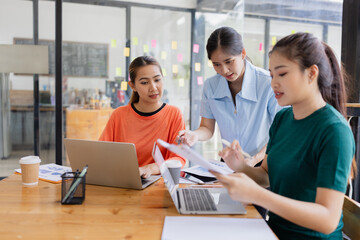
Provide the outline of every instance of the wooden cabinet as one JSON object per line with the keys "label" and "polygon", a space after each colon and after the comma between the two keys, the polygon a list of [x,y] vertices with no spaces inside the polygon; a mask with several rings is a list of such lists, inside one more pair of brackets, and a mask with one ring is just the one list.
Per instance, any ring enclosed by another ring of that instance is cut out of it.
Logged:
{"label": "wooden cabinet", "polygon": [[88,109],[75,109],[67,108],[66,111],[66,138],[80,139],[93,140],[98,140],[103,130],[106,125],[108,120],[114,109],[108,108],[110,109],[101,109],[97,110],[97,109],[92,110]]}

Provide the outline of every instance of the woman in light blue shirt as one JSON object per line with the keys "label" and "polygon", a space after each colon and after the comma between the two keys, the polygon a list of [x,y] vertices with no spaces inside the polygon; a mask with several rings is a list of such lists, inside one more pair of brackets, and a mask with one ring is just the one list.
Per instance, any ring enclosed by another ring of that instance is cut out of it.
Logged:
{"label": "woman in light blue shirt", "polygon": [[222,27],[215,30],[210,36],[206,46],[208,57],[212,62],[217,75],[210,78],[205,82],[203,92],[200,111],[201,117],[200,127],[194,131],[186,130],[178,132],[182,142],[191,146],[195,144],[198,140],[203,141],[210,139],[213,135],[216,121],[218,125],[222,139],[229,141],[238,140],[243,150],[248,153],[253,157],[247,159],[247,163],[252,166],[262,160],[265,154],[265,150],[270,126],[277,112],[280,108],[275,99],[270,85],[271,79],[269,72],[254,66],[250,62],[246,60],[246,52],[243,46],[241,35],[235,30],[229,27]]}

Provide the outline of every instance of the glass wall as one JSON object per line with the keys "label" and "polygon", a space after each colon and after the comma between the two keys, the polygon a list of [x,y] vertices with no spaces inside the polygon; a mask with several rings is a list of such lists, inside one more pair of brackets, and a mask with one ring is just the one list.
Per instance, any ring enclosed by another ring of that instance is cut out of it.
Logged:
{"label": "glass wall", "polygon": [[[174,9],[165,6],[151,7],[143,3],[134,6],[132,2],[114,1],[110,6],[96,5],[96,1],[79,1],[63,2],[63,81],[64,137],[97,140],[111,113],[116,107],[127,104],[131,91],[127,84],[126,64],[136,57],[142,55],[152,55],[161,63],[165,77],[164,101],[179,107],[183,113],[187,128],[196,129],[200,122],[199,110],[203,85],[207,78],[216,74],[211,64],[208,60],[205,48],[208,36],[219,26],[231,26],[242,34],[246,51],[255,66],[266,68],[267,52],[281,37],[300,31],[310,32],[321,39],[325,38],[340,60],[341,54],[341,9],[332,1],[319,1],[312,6],[317,9],[313,14],[309,14],[303,1],[273,1],[274,8],[266,8],[265,0],[249,1],[236,1],[231,4],[217,4],[210,13],[208,7],[205,13],[199,6],[195,14],[195,22],[191,22],[191,11],[186,6],[176,5]],[[40,44],[49,44],[49,54],[50,74],[39,76],[40,98],[40,156],[44,162],[55,162],[55,83],[54,76],[55,56],[54,51],[55,29],[55,1],[39,1],[39,36]],[[10,123],[11,135],[7,140],[12,148],[9,158],[18,159],[20,156],[34,154],[33,76],[10,73],[8,92],[11,106],[10,111],[11,119]],[[12,44],[31,40],[33,36],[32,1],[12,0],[0,0],[0,44]],[[222,147],[217,129],[211,141],[198,144],[199,149],[209,158],[217,158],[217,151]],[[340,12],[334,18],[323,13],[332,11]],[[127,23],[126,7],[129,7],[131,16]],[[197,5],[207,5],[203,1]]]}
{"label": "glass wall", "polygon": [[180,11],[174,11],[159,9],[131,7],[131,59],[143,55],[150,55],[156,58],[161,65],[164,76],[164,90],[163,101],[179,107],[183,114],[187,129],[190,123],[190,118],[189,114],[190,110],[190,86],[190,69],[191,47],[191,13]]}
{"label": "glass wall", "polygon": [[[64,136],[68,138],[94,140],[98,140],[114,108],[127,104],[128,99],[125,87],[121,83],[124,81],[126,72],[124,50],[126,42],[126,30],[125,23],[126,13],[125,8],[112,7],[71,3],[63,3],[63,103],[65,119],[63,128],[65,133]],[[67,156],[63,153],[63,157]]]}
{"label": "glass wall", "polygon": [[[33,75],[26,76],[13,73],[0,73],[0,116],[1,114],[0,123],[0,176],[7,176],[14,172],[14,168],[19,168],[18,161],[21,157],[33,154],[34,148],[34,133],[33,129],[34,123],[33,98]],[[28,1],[12,0],[1,0],[0,5],[0,44],[12,45],[17,38],[33,39],[33,17],[32,2]]]}

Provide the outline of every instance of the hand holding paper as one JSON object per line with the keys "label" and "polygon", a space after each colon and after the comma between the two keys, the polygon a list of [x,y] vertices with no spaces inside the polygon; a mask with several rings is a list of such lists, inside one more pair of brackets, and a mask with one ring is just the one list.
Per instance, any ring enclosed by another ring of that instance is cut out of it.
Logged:
{"label": "hand holding paper", "polygon": [[228,174],[232,173],[232,170],[219,166],[212,164],[209,162],[203,157],[198,153],[190,148],[186,145],[182,144],[178,145],[170,144],[158,138],[157,142],[162,146],[179,155],[185,158],[186,158],[194,164],[196,164],[201,166],[209,170],[223,174]]}

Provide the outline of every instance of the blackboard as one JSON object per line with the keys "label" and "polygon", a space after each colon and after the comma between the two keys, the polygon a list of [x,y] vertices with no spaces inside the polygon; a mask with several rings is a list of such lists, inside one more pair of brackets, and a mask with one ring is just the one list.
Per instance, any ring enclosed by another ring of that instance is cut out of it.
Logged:
{"label": "blackboard", "polygon": [[[63,41],[63,76],[89,77],[93,77],[108,78],[108,44],[89,43],[75,42],[71,42]],[[49,75],[55,75],[55,42],[50,40],[39,40],[39,45],[45,45],[49,46]],[[33,41],[32,39],[17,38],[13,39],[15,44],[21,44],[32,45]]]}

